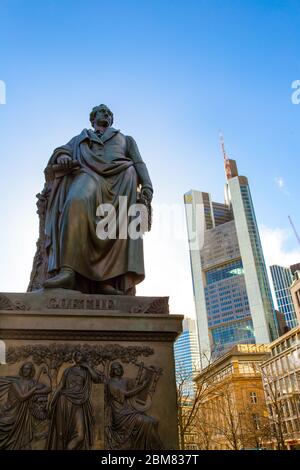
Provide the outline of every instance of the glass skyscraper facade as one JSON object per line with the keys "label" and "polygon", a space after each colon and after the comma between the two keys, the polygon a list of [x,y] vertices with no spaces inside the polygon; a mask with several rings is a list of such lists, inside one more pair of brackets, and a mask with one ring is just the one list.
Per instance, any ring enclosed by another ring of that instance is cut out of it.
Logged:
{"label": "glass skyscraper facade", "polygon": [[183,322],[183,331],[179,337],[175,342],[174,347],[175,365],[176,377],[177,383],[184,381],[183,386],[183,392],[186,396],[193,397],[195,386],[193,380],[196,372],[199,371],[200,366],[200,362],[198,340],[197,329],[195,320],[187,318]]}
{"label": "glass skyscraper facade", "polygon": [[279,311],[283,313],[285,317],[286,325],[291,329],[298,326],[298,322],[295,311],[291,293],[290,288],[293,282],[293,277],[292,270],[288,268],[277,265],[271,265],[270,268],[274,289]]}
{"label": "glass skyscraper facade", "polygon": [[209,193],[191,190],[184,195],[189,241],[191,267],[198,329],[200,356],[209,356],[213,359],[227,351],[234,345],[240,343],[257,344],[268,343],[277,337],[277,330],[274,308],[257,224],[248,181],[246,177],[238,175],[236,163],[230,159],[225,164],[232,167],[225,186],[225,204],[213,202]]}

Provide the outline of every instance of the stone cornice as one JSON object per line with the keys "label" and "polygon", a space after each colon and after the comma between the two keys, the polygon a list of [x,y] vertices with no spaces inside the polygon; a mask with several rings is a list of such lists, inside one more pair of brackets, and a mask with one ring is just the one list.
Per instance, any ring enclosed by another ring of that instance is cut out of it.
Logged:
{"label": "stone cornice", "polygon": [[0,335],[1,339],[6,340],[63,340],[98,341],[126,341],[142,342],[146,341],[165,342],[174,342],[177,335],[175,332],[132,331],[87,331],[77,330],[79,331],[71,330],[42,330],[34,329],[36,330],[14,329],[0,329]]}

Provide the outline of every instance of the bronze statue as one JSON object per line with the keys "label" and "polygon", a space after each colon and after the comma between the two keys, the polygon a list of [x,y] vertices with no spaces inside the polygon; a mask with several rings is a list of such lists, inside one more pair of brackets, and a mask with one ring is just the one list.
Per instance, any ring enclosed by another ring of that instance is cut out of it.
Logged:
{"label": "bronze statue", "polygon": [[[34,290],[43,284],[45,288],[59,288],[74,289],[89,293],[118,294],[135,295],[135,285],[144,280],[143,242],[142,237],[135,239],[130,237],[124,238],[123,227],[134,219],[128,213],[128,209],[138,202],[138,193],[148,209],[152,199],[153,191],[151,180],[134,139],[111,127],[113,122],[113,113],[103,104],[94,108],[89,116],[93,129],[85,129],[63,146],[56,148],[45,171],[46,183],[43,193],[39,195],[40,237],[34,263],[29,290]],[[103,216],[98,209],[101,204],[110,204],[116,215],[116,238],[101,239],[97,235],[97,225]],[[126,207],[121,209],[120,196],[126,199]]]}
{"label": "bronze statue", "polygon": [[159,450],[164,449],[158,433],[158,421],[154,418],[135,408],[132,400],[148,387],[148,380],[145,380],[141,385],[137,386],[132,379],[123,377],[124,372],[122,364],[117,361],[111,364],[110,373],[110,378],[107,383],[106,404],[107,413],[106,440],[106,445],[109,450]]}
{"label": "bronze statue", "polygon": [[[33,438],[33,419],[46,420],[46,412],[47,396],[51,391],[51,387],[39,382],[40,373],[36,380],[34,379],[36,371],[32,362],[26,362],[21,366],[18,377],[0,377],[0,399],[6,398],[5,404],[0,407],[0,449],[5,450],[19,450],[30,449]],[[40,372],[44,372],[42,368]]]}
{"label": "bronze statue", "polygon": [[103,376],[98,372],[87,364],[83,355],[80,351],[76,351],[73,356],[75,364],[65,370],[58,386],[50,402],[49,406],[50,424],[47,444],[47,448],[51,450],[87,450],[91,448],[93,444],[93,433],[94,423],[93,410],[90,398],[92,383],[99,383],[103,381]]}

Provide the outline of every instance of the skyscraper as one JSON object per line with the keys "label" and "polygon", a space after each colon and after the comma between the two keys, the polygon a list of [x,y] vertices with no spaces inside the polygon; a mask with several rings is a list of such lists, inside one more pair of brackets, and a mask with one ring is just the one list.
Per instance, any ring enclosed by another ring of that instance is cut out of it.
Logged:
{"label": "skyscraper", "polygon": [[[243,343],[261,344],[268,343],[277,337],[277,330],[271,293],[251,195],[247,178],[238,174],[236,162],[224,156],[227,181],[225,188],[225,203],[213,202],[209,193],[192,190],[184,195],[189,242],[191,266],[199,338],[200,356],[210,354],[214,357],[220,355],[236,344]],[[204,360],[203,366],[208,362]]]}
{"label": "skyscraper", "polygon": [[183,393],[191,397],[194,392],[193,378],[195,374],[199,369],[200,363],[198,339],[196,321],[189,318],[183,319],[183,331],[179,337],[175,342],[174,346],[175,364],[176,376],[177,382],[184,380],[183,387]]}
{"label": "skyscraper", "polygon": [[287,326],[291,329],[299,325],[297,320],[291,293],[290,288],[293,282],[293,275],[291,269],[277,265],[271,265],[270,268],[273,284],[279,311],[284,314]]}

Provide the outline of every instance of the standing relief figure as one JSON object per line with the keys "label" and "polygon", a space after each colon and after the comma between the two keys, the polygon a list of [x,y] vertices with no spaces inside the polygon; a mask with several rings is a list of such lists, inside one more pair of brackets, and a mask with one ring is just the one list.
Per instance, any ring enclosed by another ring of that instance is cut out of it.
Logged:
{"label": "standing relief figure", "polygon": [[35,379],[36,370],[32,362],[26,362],[21,366],[18,377],[0,377],[0,400],[6,397],[6,401],[0,408],[0,450],[21,450],[30,449],[34,434],[33,430],[34,426],[34,419],[45,420],[47,416],[47,401],[48,395],[51,391],[51,387],[39,382],[39,376],[45,370],[42,368],[37,379]]}
{"label": "standing relief figure", "polygon": [[103,375],[87,364],[84,356],[80,351],[76,351],[73,357],[75,364],[64,371],[60,382],[49,404],[50,419],[49,436],[48,434],[47,448],[51,450],[87,450],[92,447],[94,439],[94,422],[93,409],[91,401],[91,395],[92,383],[99,383],[103,381]]}

